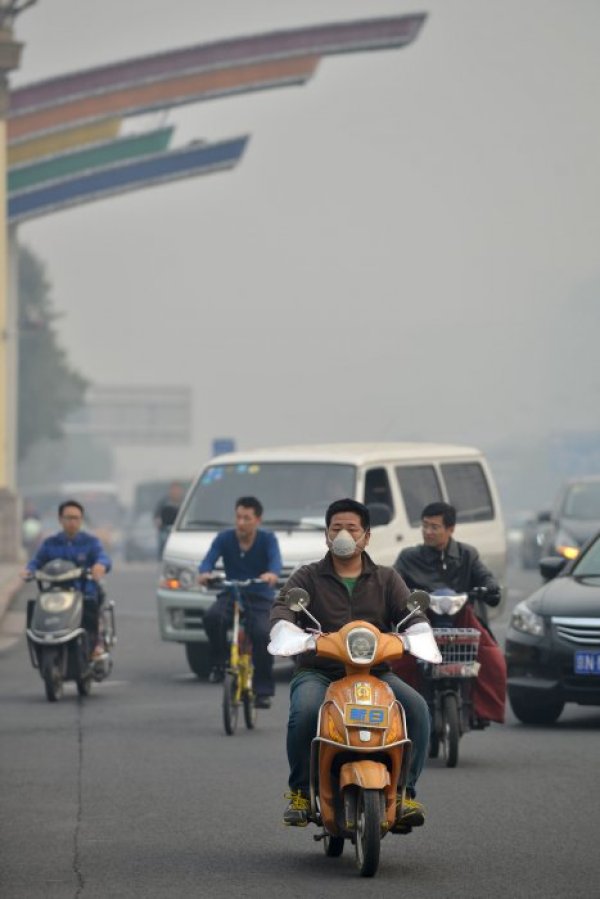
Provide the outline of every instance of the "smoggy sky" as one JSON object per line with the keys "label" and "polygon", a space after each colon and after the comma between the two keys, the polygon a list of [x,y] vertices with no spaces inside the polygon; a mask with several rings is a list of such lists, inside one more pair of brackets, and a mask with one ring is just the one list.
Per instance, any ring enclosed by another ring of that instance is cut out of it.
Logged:
{"label": "smoggy sky", "polygon": [[191,384],[194,392],[194,445],[181,449],[177,464],[202,462],[214,436],[234,436],[242,448],[290,442],[427,439],[491,446],[498,440],[530,438],[554,429],[598,427],[599,366],[597,361],[600,273],[600,4],[595,0],[429,0],[425,2],[340,0],[289,2],[262,0],[103,0],[40,0],[17,20],[16,36],[25,43],[22,69],[12,77],[12,86],[102,63],[221,38],[318,23],[417,12],[429,13],[419,38],[407,48],[326,58],[308,85],[199,104],[127,123],[128,132],[165,120],[176,125],[174,144],[251,134],[248,150],[237,169],[99,202],[21,225],[18,236],[44,260],[61,320],[61,340],[74,364],[98,385]]}

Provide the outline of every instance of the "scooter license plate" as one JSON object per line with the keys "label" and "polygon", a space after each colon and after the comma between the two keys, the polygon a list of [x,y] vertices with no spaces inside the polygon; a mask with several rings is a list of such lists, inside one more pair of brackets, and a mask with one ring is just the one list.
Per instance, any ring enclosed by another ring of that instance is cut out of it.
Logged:
{"label": "scooter license plate", "polygon": [[386,707],[347,704],[345,707],[345,725],[350,726],[380,728],[387,728],[389,712]]}
{"label": "scooter license plate", "polygon": [[580,675],[600,675],[600,650],[588,651],[579,650],[574,653],[574,673]]}

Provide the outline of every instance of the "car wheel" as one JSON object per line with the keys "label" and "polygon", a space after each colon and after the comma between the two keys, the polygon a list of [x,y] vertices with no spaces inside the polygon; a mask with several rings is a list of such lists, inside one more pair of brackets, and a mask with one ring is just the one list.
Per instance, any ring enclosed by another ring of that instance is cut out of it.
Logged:
{"label": "car wheel", "polygon": [[527,698],[521,693],[509,689],[509,699],[512,710],[515,715],[522,723],[546,725],[555,723],[558,719],[564,708],[564,701],[555,698],[551,699]]}
{"label": "car wheel", "polygon": [[209,649],[208,644],[202,643],[185,643],[186,658],[189,666],[192,672],[200,679],[207,679],[210,669]]}

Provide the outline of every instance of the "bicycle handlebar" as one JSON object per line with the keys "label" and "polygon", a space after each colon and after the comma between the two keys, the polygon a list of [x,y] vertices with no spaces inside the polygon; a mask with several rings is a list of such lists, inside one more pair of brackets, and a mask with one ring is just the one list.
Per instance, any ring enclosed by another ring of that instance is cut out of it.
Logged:
{"label": "bicycle handlebar", "polygon": [[236,587],[241,588],[249,586],[253,584],[266,584],[267,582],[260,578],[250,578],[243,580],[228,579],[216,576],[207,581],[207,586],[214,587]]}

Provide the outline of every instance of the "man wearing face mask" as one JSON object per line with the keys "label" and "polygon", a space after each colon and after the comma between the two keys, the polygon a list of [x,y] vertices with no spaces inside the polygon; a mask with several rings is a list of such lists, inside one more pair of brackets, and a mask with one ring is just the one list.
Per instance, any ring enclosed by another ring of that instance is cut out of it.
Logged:
{"label": "man wearing face mask", "polygon": [[[406,604],[411,591],[393,568],[376,565],[366,552],[370,537],[370,518],[368,508],[351,498],[334,501],[326,511],[326,542],[329,550],[321,561],[301,566],[286,582],[271,610],[271,626],[282,620],[305,626],[304,622],[285,605],[285,596],[292,586],[304,588],[311,596],[311,611],[325,632],[334,632],[352,620],[365,620],[387,633],[407,614]],[[287,751],[290,768],[288,803],[283,820],[286,825],[306,826],[308,822],[310,752],[311,742],[316,733],[318,713],[330,682],[344,676],[344,668],[334,661],[317,656],[313,650],[297,656],[297,667],[290,685],[290,707],[287,737]],[[405,710],[408,732],[413,745],[411,763],[401,824],[415,826],[424,824],[424,808],[415,798],[417,780],[424,764],[429,743],[430,721],[426,703],[418,693],[385,667],[376,669],[377,676],[388,683]],[[427,620],[423,614],[416,614],[408,625]]]}

